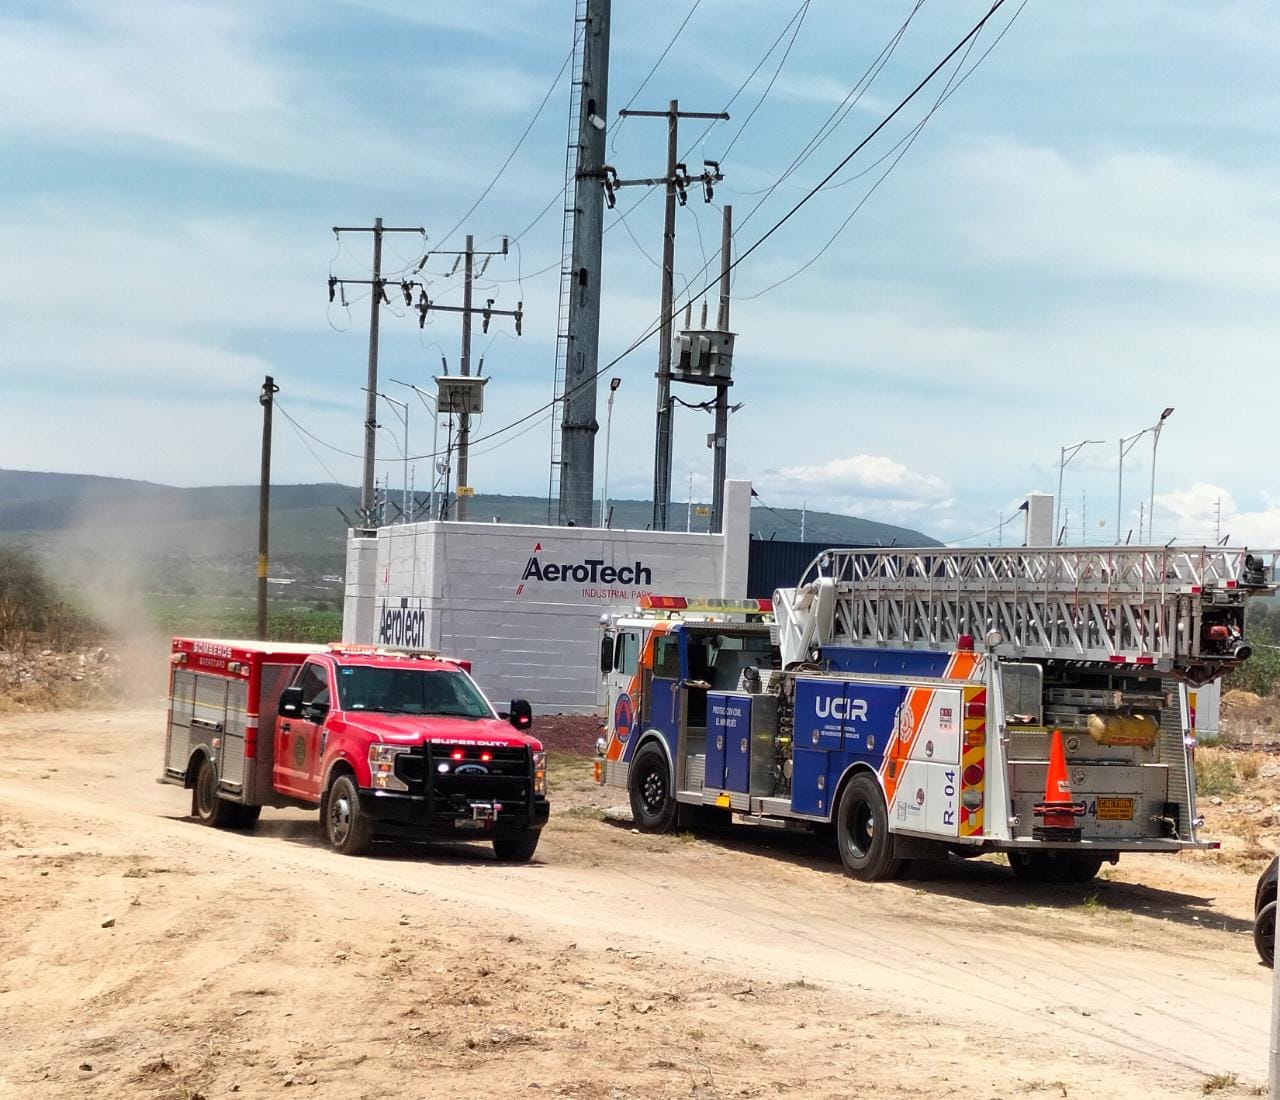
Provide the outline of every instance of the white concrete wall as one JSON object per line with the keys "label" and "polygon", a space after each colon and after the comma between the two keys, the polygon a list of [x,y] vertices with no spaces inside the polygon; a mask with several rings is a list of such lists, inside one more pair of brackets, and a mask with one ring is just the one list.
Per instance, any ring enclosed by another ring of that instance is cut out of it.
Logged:
{"label": "white concrete wall", "polygon": [[[745,597],[747,579],[750,485],[732,481],[727,485],[725,535],[437,521],[381,528],[376,540],[351,540],[343,640],[429,648],[471,660],[477,680],[499,707],[512,698],[526,698],[546,712],[584,712],[595,708],[600,616],[633,610],[641,593]],[[361,544],[375,542],[373,554]]]}
{"label": "white concrete wall", "polygon": [[353,642],[368,637],[374,629],[374,603],[378,539],[357,537],[354,531],[349,530],[345,576],[343,630],[343,641]]}

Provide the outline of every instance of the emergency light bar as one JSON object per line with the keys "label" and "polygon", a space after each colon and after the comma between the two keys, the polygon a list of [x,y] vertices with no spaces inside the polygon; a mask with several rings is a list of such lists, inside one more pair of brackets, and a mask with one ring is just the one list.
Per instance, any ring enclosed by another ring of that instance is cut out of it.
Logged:
{"label": "emergency light bar", "polygon": [[683,611],[700,613],[747,614],[773,614],[773,601],[768,599],[750,599],[738,600],[723,598],[692,598],[677,596],[642,595],[639,599],[639,606],[642,610]]}

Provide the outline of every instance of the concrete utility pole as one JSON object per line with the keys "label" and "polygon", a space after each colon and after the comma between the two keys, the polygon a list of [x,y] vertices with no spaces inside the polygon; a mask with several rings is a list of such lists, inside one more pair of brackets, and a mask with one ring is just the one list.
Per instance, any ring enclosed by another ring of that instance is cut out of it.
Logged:
{"label": "concrete utility pole", "polygon": [[261,459],[257,578],[257,614],[256,633],[259,640],[267,640],[268,630],[267,613],[269,541],[269,505],[272,439],[272,421],[274,398],[279,389],[274,383],[272,376],[266,376],[259,398],[263,411]]}
{"label": "concrete utility pole", "polygon": [[567,321],[565,335],[565,369],[561,431],[559,522],[589,527],[594,496],[595,437],[599,426],[596,418],[604,196],[601,184],[604,167],[607,107],[611,0],[586,0],[586,20],[582,32],[583,59],[577,122],[577,152],[573,200],[574,214]]}
{"label": "concrete utility pole", "polygon": [[[727,438],[729,410],[727,385],[716,386],[714,409],[713,491],[711,531],[719,533],[723,531],[724,489],[727,472]],[[729,330],[730,316],[730,276],[732,236],[732,205],[723,207],[719,300],[717,327],[722,333]]]}
{"label": "concrete utility pole", "polygon": [[[471,374],[471,319],[473,292],[474,244],[473,235],[468,234],[465,241],[462,328],[462,341],[460,370],[463,377]],[[460,417],[458,460],[458,487],[470,487],[469,469],[470,415],[464,412]],[[468,497],[460,492],[457,501],[456,516],[459,521],[467,519]]]}
{"label": "concrete utility pole", "polygon": [[[672,99],[666,111],[621,110],[621,117],[641,117],[666,118],[668,127],[666,176],[660,179],[619,180],[606,177],[606,189],[626,186],[666,184],[661,292],[661,326],[659,334],[653,504],[653,529],[667,530],[671,483],[673,405],[670,394],[671,376],[672,327],[674,305],[675,222],[677,199],[683,204],[687,200],[686,187],[691,182],[684,165],[678,163],[678,125],[681,118],[729,120],[726,112],[680,112],[678,100]],[[707,186],[721,179],[718,166],[712,171],[704,172],[700,180]]]}
{"label": "concrete utility pole", "polygon": [[388,300],[385,291],[386,281],[381,276],[382,237],[384,233],[410,232],[419,234],[425,240],[425,227],[384,227],[382,217],[377,217],[372,227],[333,227],[335,238],[344,232],[368,232],[373,234],[373,255],[372,278],[368,280],[329,279],[329,298],[333,301],[336,287],[341,283],[359,283],[371,286],[371,308],[368,357],[367,388],[364,441],[361,510],[365,524],[373,522],[376,442],[376,403],[380,306]]}

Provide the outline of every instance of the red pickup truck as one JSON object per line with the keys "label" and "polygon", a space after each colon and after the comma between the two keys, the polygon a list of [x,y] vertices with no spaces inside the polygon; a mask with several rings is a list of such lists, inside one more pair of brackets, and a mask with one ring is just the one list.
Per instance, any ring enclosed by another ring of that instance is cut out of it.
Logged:
{"label": "red pickup truck", "polygon": [[325,835],[334,849],[347,855],[365,852],[376,837],[486,839],[502,861],[531,860],[549,813],[546,786],[546,752],[528,732],[533,720],[528,702],[513,700],[509,713],[497,714],[470,676],[467,662],[336,644],[330,646],[177,638],[172,642],[166,758],[162,780],[192,789],[192,813],[207,824],[225,828],[252,828],[264,806],[318,809]]}

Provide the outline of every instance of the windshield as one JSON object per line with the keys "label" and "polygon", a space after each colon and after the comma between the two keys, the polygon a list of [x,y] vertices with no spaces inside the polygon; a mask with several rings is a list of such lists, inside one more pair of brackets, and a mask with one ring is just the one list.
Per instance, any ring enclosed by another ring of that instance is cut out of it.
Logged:
{"label": "windshield", "polygon": [[467,676],[460,671],[364,666],[338,668],[338,687],[342,710],[457,717],[474,719],[493,718],[493,713],[487,702]]}

